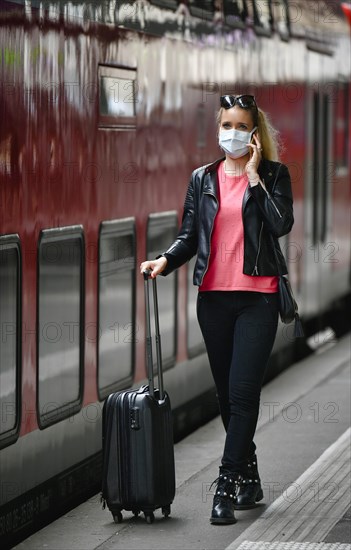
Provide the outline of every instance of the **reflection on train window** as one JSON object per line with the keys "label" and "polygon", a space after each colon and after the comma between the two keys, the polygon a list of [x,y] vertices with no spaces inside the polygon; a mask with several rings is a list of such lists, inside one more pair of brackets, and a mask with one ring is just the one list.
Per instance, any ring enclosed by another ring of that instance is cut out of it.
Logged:
{"label": "reflection on train window", "polygon": [[320,94],[317,92],[313,92],[313,117],[312,124],[313,122],[312,137],[312,151],[313,155],[312,168],[312,206],[313,210],[312,221],[312,241],[313,245],[317,244],[318,236],[318,229],[320,196],[318,192],[319,182],[320,160],[320,141],[319,143],[321,126],[322,121],[320,115]]}
{"label": "reflection on train window", "polygon": [[177,0],[149,0],[150,2],[150,4],[164,8],[175,10],[177,9],[179,1]]}
{"label": "reflection on train window", "polygon": [[349,104],[348,99],[349,95],[348,91],[349,87],[348,83],[339,82],[334,96],[334,115],[333,119],[334,123],[334,156],[336,168],[348,168],[349,137],[350,135],[349,127],[350,121]]}
{"label": "reflection on train window", "polygon": [[100,227],[99,250],[99,288],[98,295],[99,299],[98,312],[99,317],[98,330],[98,387],[100,400],[104,398],[110,393],[128,385],[132,380],[134,364],[135,318],[134,296],[135,292],[135,223],[133,217],[120,220],[103,222]]}
{"label": "reflection on train window", "polygon": [[201,19],[212,20],[214,14],[215,8],[215,0],[189,0],[188,3],[189,10],[192,15]]}
{"label": "reflection on train window", "polygon": [[188,262],[187,291],[187,338],[188,356],[191,357],[205,352],[205,347],[204,342],[197,319],[196,304],[197,306],[198,287],[193,284],[193,273],[196,260],[195,256]]}
{"label": "reflection on train window", "polygon": [[312,96],[313,106],[312,112],[313,116],[312,127],[312,150],[313,154],[312,175],[312,240],[313,246],[326,240],[328,220],[328,207],[331,188],[330,170],[328,170],[330,155],[330,135],[331,131],[330,108],[330,98],[328,94],[318,91],[314,91]]}
{"label": "reflection on train window", "polygon": [[136,125],[136,69],[131,69],[114,67],[99,65],[99,127],[114,127],[124,129],[133,129]]}
{"label": "reflection on train window", "polygon": [[20,363],[21,359],[20,348],[20,329],[21,325],[20,312],[20,253],[18,236],[14,235],[0,236],[0,320],[1,334],[0,357],[0,404],[1,408],[0,437],[0,447],[12,443],[16,437],[20,418]]}
{"label": "reflection on train window", "polygon": [[245,26],[245,22],[248,16],[248,11],[247,0],[223,0],[223,10],[225,21],[228,25],[234,26],[242,28]]}
{"label": "reflection on train window", "polygon": [[44,427],[76,412],[80,407],[82,388],[83,349],[84,335],[87,339],[95,337],[88,328],[84,332],[83,309],[83,270],[84,248],[82,227],[78,226],[46,230],[41,233],[38,255],[38,323],[37,330],[38,352],[38,414],[40,426]]}
{"label": "reflection on train window", "polygon": [[100,114],[119,117],[134,117],[135,115],[134,102],[130,100],[133,96],[134,92],[134,82],[123,79],[117,79],[105,76],[100,79],[101,90],[100,88]]}
{"label": "reflection on train window", "polygon": [[[176,271],[166,277],[158,277],[157,281],[158,285],[158,300],[162,343],[162,358],[164,368],[168,368],[174,364],[176,352],[176,285],[177,278]],[[151,260],[166,250],[172,243],[177,233],[178,225],[177,213],[174,211],[166,212],[149,215],[147,234],[147,259]],[[152,324],[152,330],[154,336],[154,328]],[[156,361],[154,356],[154,363],[156,366]]]}
{"label": "reflection on train window", "polygon": [[321,208],[320,239],[323,243],[326,239],[327,231],[327,223],[329,196],[330,180],[328,167],[330,156],[330,136],[331,132],[330,123],[330,100],[329,95],[325,93],[323,96],[322,111],[323,117],[322,148],[321,177]]}

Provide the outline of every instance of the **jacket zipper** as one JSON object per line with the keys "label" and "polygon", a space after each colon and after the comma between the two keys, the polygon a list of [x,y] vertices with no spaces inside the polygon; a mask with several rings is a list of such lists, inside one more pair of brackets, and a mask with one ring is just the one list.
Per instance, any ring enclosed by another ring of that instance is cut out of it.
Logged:
{"label": "jacket zipper", "polygon": [[267,190],[267,196],[271,203],[274,207],[280,218],[282,218],[282,215],[276,205],[272,197]]}
{"label": "jacket zipper", "polygon": [[259,275],[258,271],[257,262],[258,264],[258,259],[261,247],[261,238],[263,227],[263,222],[261,222],[261,227],[259,235],[259,239],[258,250],[255,262],[255,266],[251,275],[254,275],[256,271],[256,275]]}
{"label": "jacket zipper", "polygon": [[[211,251],[211,238],[213,230],[214,223],[214,219],[213,221],[209,238],[209,254],[207,260],[206,268],[203,273],[200,284],[200,287],[202,283],[205,275],[208,269],[209,262]],[[216,213],[217,215],[218,211],[218,200],[216,196],[212,193],[206,192],[203,193],[206,194],[213,196],[215,199],[217,204]]]}

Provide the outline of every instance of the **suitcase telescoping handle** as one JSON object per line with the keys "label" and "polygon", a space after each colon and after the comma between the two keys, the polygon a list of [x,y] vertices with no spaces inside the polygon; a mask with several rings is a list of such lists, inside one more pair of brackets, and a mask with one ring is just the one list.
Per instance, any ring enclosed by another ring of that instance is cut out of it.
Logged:
{"label": "suitcase telescoping handle", "polygon": [[[152,349],[151,326],[150,299],[149,290],[149,276],[152,270],[144,270],[143,273],[144,278],[145,296],[146,320],[146,339],[147,365],[149,385],[149,391],[151,396],[154,397],[154,381],[153,364]],[[159,326],[159,317],[158,308],[157,289],[156,278],[152,278],[153,288],[154,313],[155,319],[155,339],[156,345],[157,367],[159,390],[159,400],[164,400],[163,378],[162,363],[161,346],[161,342]]]}

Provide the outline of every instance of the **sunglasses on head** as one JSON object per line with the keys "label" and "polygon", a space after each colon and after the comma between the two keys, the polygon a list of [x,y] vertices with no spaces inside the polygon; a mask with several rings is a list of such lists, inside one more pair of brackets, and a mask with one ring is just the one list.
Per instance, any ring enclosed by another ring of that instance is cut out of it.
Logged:
{"label": "sunglasses on head", "polygon": [[220,105],[225,109],[229,109],[237,105],[244,109],[249,109],[253,107],[257,109],[257,105],[254,96],[245,94],[237,96],[229,95],[224,95],[220,97]]}

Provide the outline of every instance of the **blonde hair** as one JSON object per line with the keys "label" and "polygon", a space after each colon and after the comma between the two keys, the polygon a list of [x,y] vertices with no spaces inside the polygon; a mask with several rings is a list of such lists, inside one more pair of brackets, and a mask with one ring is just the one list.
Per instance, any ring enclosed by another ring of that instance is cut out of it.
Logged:
{"label": "blonde hair", "polygon": [[[254,126],[258,126],[258,132],[262,148],[262,158],[269,160],[275,161],[279,160],[279,151],[281,148],[281,144],[279,138],[279,132],[273,127],[267,114],[258,107],[258,116],[256,109],[249,109],[252,115]],[[222,114],[225,109],[222,106],[217,113],[216,118],[216,122],[220,125]]]}
{"label": "blonde hair", "polygon": [[279,136],[279,132],[272,125],[268,116],[260,109],[258,109],[258,131],[262,147],[262,157],[270,160],[275,161],[279,160],[279,151],[280,147]]}

